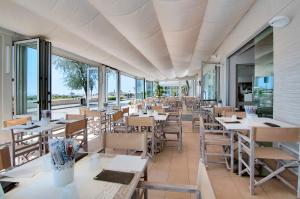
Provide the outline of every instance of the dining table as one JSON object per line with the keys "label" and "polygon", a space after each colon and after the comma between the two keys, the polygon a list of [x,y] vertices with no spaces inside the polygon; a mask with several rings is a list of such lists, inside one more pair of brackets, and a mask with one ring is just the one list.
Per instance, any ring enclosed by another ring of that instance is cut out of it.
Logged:
{"label": "dining table", "polygon": [[[130,199],[135,194],[136,188],[142,176],[143,180],[147,180],[147,169],[148,159],[139,156],[127,155],[120,155],[96,153],[87,153],[85,157],[76,162],[74,166],[74,178],[73,182],[65,186],[61,187],[55,185],[53,176],[53,172],[50,161],[50,155],[48,154],[34,160],[30,162],[2,173],[3,176],[1,181],[18,182],[17,186],[5,194],[5,199],[50,199],[57,198],[92,199]],[[114,181],[104,180],[96,180],[95,177],[104,170],[116,172]],[[127,184],[123,183],[116,183],[116,179],[121,178],[120,172],[122,173],[126,172],[132,174],[132,178]]]}
{"label": "dining table", "polygon": [[144,113],[138,112],[140,113],[133,113],[129,115],[131,116],[146,117],[154,117],[154,120],[157,122],[163,122],[167,121],[168,117],[169,114],[167,113],[161,113],[153,112],[149,113],[151,112]]}
{"label": "dining table", "polygon": [[228,133],[230,133],[231,147],[231,158],[230,164],[231,170],[233,173],[234,163],[234,135],[240,131],[250,131],[252,127],[281,127],[295,127],[295,126],[286,122],[280,121],[275,119],[262,117],[246,118],[238,119],[240,118],[228,117],[215,117],[215,120],[221,124]]}
{"label": "dining table", "polygon": [[47,141],[49,137],[55,136],[56,135],[52,133],[57,130],[63,129],[65,128],[67,123],[69,123],[77,121],[77,120],[54,119],[48,122],[38,121],[31,121],[25,124],[20,125],[16,125],[2,128],[0,130],[1,133],[8,133],[6,132],[14,133],[18,134],[17,133],[21,132],[25,133],[29,133],[33,135],[36,134],[42,134],[43,143],[43,147],[44,153],[46,153],[48,149],[47,145],[48,143]]}

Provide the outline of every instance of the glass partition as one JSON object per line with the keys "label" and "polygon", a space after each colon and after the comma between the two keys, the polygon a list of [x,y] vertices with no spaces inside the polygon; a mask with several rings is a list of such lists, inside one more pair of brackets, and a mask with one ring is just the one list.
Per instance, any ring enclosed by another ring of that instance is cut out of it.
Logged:
{"label": "glass partition", "polygon": [[274,80],[273,63],[273,30],[271,26],[265,30],[255,37],[254,41],[255,45],[255,70],[254,74],[255,78],[253,92],[254,104],[258,106],[257,112],[259,116],[268,117],[273,117],[273,89],[274,83],[273,85]]}
{"label": "glass partition", "polygon": [[136,99],[144,99],[145,90],[143,89],[145,89],[144,85],[145,81],[144,79],[136,79]]}
{"label": "glass partition", "polygon": [[39,119],[39,108],[40,104],[39,93],[39,54],[38,56],[39,48],[39,40],[29,40],[27,41],[15,42],[16,50],[16,91],[17,89],[16,96],[16,114],[18,115],[27,114],[31,116],[35,120]]}
{"label": "glass partition", "polygon": [[88,90],[87,101],[87,105],[90,109],[97,110],[99,109],[99,90],[98,86],[99,82],[99,68],[97,67],[89,67],[87,70],[87,81],[88,85],[87,86]]}
{"label": "glass partition", "polygon": [[118,80],[118,73],[117,71],[110,68],[106,67],[106,101],[108,104],[108,106],[117,106],[117,105],[118,99],[117,101],[118,93],[118,88],[117,84]]}
{"label": "glass partition", "polygon": [[205,100],[217,100],[219,97],[219,90],[220,72],[219,67],[214,64],[205,64],[202,68],[202,99]]}
{"label": "glass partition", "polygon": [[152,81],[148,81],[147,79],[146,84],[146,97],[153,97],[154,93],[153,92],[153,82]]}
{"label": "glass partition", "polygon": [[124,74],[121,74],[120,77],[120,103],[121,107],[127,106],[129,105],[131,101],[135,99],[135,92],[136,94],[135,87],[135,80],[134,78]]}

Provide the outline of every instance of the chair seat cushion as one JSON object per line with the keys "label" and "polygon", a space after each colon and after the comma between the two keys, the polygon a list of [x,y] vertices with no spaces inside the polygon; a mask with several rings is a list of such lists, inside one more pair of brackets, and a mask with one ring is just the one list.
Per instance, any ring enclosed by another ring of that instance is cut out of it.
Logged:
{"label": "chair seat cushion", "polygon": [[265,159],[282,160],[295,160],[297,159],[288,153],[280,149],[271,147],[256,147],[255,150],[255,157],[258,159]]}

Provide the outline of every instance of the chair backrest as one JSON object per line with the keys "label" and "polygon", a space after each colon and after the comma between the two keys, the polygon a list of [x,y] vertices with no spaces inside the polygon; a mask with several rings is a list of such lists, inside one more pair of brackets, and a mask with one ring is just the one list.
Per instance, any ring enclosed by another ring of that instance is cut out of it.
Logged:
{"label": "chair backrest", "polygon": [[66,123],[65,133],[67,137],[68,136],[81,131],[85,131],[87,128],[87,119],[82,119],[84,120],[79,120],[74,122]]}
{"label": "chair backrest", "polygon": [[158,112],[163,112],[163,110],[162,106],[152,106],[152,110],[154,110]]}
{"label": "chair backrest", "polygon": [[234,107],[228,106],[224,106],[226,107],[214,107],[213,110],[213,115],[216,116],[224,114],[224,112],[234,112]]}
{"label": "chair backrest", "polygon": [[100,118],[102,113],[100,111],[86,110],[85,113],[86,117]]}
{"label": "chair backrest", "polygon": [[121,111],[117,111],[117,112],[113,114],[112,119],[113,122],[120,120],[123,118],[123,112]]}
{"label": "chair backrest", "polygon": [[245,118],[246,117],[246,113],[244,112],[230,112],[232,111],[228,112],[230,111],[225,111],[223,115],[225,117],[232,117],[234,115],[238,116],[236,117]]}
{"label": "chair backrest", "polygon": [[155,126],[155,122],[154,117],[139,117],[131,116],[127,118],[127,122],[128,126],[139,127],[153,127]]}
{"label": "chair backrest", "polygon": [[199,128],[201,129],[205,129],[203,117],[200,115],[199,118]]}
{"label": "chair backrest", "polygon": [[7,120],[3,121],[3,127],[9,127],[19,125],[26,124],[28,120],[28,118],[24,117],[25,118],[20,118]]}
{"label": "chair backrest", "polygon": [[12,166],[11,163],[9,148],[8,146],[3,146],[5,147],[1,147],[0,150],[0,170],[2,170],[10,168]]}
{"label": "chair backrest", "polygon": [[104,133],[103,136],[103,145],[105,149],[108,148],[114,149],[131,150],[136,150],[143,151],[144,155],[147,151],[147,137],[146,133]]}
{"label": "chair backrest", "polygon": [[129,107],[125,108],[123,108],[122,111],[123,111],[123,115],[127,113],[129,114]]}
{"label": "chair backrest", "polygon": [[81,120],[85,119],[85,115],[77,114],[66,114],[66,120]]}
{"label": "chair backrest", "polygon": [[254,141],[265,142],[290,142],[296,142],[300,141],[300,128],[293,128],[273,127],[253,127],[251,131],[253,134],[253,139]]}
{"label": "chair backrest", "polygon": [[85,107],[81,107],[79,110],[80,114],[82,115],[86,115],[86,111],[89,111],[90,109]]}
{"label": "chair backrest", "polygon": [[199,162],[198,173],[197,180],[197,184],[198,190],[199,190],[201,194],[201,198],[204,199],[216,199],[215,193],[214,191],[208,175],[205,164],[204,164],[201,159]]}

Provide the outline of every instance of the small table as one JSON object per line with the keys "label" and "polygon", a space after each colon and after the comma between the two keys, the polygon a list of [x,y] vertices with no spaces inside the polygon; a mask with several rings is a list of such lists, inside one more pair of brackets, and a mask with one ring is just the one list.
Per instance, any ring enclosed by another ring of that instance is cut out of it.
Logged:
{"label": "small table", "polygon": [[[97,154],[90,154],[82,159],[75,163],[74,177],[74,181],[72,184],[75,189],[74,191],[78,192],[79,197],[83,199],[88,198],[122,199],[130,199],[134,193],[141,177],[144,176],[144,180],[147,180],[147,169],[148,159],[144,159],[140,156],[120,155],[108,155],[95,153]],[[15,168],[3,174],[12,178],[3,178],[0,180],[15,181],[20,183],[17,187],[5,194],[5,198],[39,199],[41,198],[45,199],[60,198],[66,188],[54,186],[49,155],[45,155],[24,165]],[[130,172],[134,173],[134,177],[128,186],[123,184],[94,180],[93,178],[104,169],[117,171]]]}
{"label": "small table", "polygon": [[250,131],[252,127],[270,127],[264,123],[272,123],[280,126],[281,127],[296,127],[292,125],[285,122],[278,121],[270,118],[256,118],[252,120],[247,120],[246,118],[239,120],[233,120],[236,121],[240,122],[238,123],[232,123],[232,121],[233,121],[231,117],[215,117],[216,121],[218,121],[229,133],[230,131],[231,139],[231,160],[230,165],[231,163],[231,170],[233,171],[234,162],[233,158],[234,160],[234,146],[233,148],[234,142],[234,133],[237,131],[246,131],[244,130]]}

